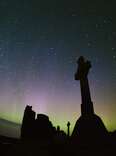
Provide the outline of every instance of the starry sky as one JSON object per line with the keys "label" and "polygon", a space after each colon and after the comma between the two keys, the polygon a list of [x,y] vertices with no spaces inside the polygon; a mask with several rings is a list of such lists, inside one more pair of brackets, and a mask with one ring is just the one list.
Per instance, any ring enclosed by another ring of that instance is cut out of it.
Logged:
{"label": "starry sky", "polygon": [[52,122],[55,126],[60,125],[62,129],[66,131],[67,127],[66,125],[69,120],[71,123],[71,129],[72,129],[81,112],[80,110],[81,98],[79,82],[74,80],[74,74],[77,68],[76,60],[81,54],[91,61],[92,65],[89,75],[89,80],[92,100],[94,105],[95,111],[103,120],[108,130],[112,130],[116,129],[116,32],[115,1],[111,0],[107,2],[105,0],[98,1],[87,0],[89,1],[81,0],[71,0],[67,1],[53,0],[0,0],[0,118],[2,118],[17,123],[21,123],[24,109],[27,104],[32,105],[34,110],[38,113],[43,113],[47,114]]}

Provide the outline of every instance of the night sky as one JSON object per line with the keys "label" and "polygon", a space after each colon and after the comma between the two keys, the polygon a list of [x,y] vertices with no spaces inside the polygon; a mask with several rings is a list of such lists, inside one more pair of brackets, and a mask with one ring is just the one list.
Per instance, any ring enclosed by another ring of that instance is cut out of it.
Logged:
{"label": "night sky", "polygon": [[0,118],[1,118],[21,124],[24,109],[27,104],[32,105],[34,110],[38,113],[44,113],[48,115],[55,126],[60,125],[62,129],[66,130],[67,128],[66,124],[70,120],[72,129],[81,112],[80,108],[81,100],[80,87],[79,82],[74,80],[74,74],[77,68],[76,60],[81,54],[91,61],[92,65],[89,75],[89,80],[92,99],[96,113],[102,118],[109,131],[116,129],[116,15],[115,0],[106,1],[80,0],[61,1],[49,0],[0,0]]}

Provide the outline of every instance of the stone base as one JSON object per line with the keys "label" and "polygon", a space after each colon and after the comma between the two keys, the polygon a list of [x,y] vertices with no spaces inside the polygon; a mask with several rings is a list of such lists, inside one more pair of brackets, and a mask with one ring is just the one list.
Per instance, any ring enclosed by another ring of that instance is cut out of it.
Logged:
{"label": "stone base", "polygon": [[108,132],[103,123],[103,122],[100,117],[94,114],[93,115],[85,116],[80,116],[80,117],[77,121],[74,128],[72,135],[72,140],[76,141],[83,144],[101,143],[106,142],[108,136]]}

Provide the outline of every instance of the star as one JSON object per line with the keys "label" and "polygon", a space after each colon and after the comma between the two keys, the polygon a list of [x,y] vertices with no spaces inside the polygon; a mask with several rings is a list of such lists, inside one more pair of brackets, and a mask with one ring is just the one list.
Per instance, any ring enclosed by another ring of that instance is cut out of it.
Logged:
{"label": "star", "polygon": [[75,14],[70,15],[73,17],[78,16]]}
{"label": "star", "polygon": [[107,23],[107,21],[105,20],[102,22]]}
{"label": "star", "polygon": [[112,47],[112,51],[116,50],[114,49],[116,48]]}
{"label": "star", "polygon": [[51,46],[50,50],[54,50],[53,46],[52,48]]}
{"label": "star", "polygon": [[98,28],[98,24],[94,25],[97,27],[95,28]]}
{"label": "star", "polygon": [[113,59],[116,60],[116,56],[114,55],[113,54]]}
{"label": "star", "polygon": [[4,55],[4,53],[0,53],[0,57],[3,57]]}
{"label": "star", "polygon": [[87,45],[89,46],[87,47],[91,47],[91,43],[89,41]]}
{"label": "star", "polygon": [[33,56],[31,58],[33,62],[35,60],[35,56]]}

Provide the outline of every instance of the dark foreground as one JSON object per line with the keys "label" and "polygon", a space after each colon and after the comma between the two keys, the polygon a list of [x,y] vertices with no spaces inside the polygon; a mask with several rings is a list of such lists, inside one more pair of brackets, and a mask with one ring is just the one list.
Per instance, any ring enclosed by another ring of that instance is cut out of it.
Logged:
{"label": "dark foreground", "polygon": [[23,141],[16,139],[9,138],[5,137],[0,137],[0,156],[24,156],[63,156],[65,155],[70,156],[68,155],[73,156],[111,156],[116,155],[116,142],[112,140],[113,141],[106,144],[104,144],[100,143],[95,145],[96,144],[81,145],[77,143],[71,142],[70,139],[64,140],[66,141],[60,140],[56,142],[55,140],[51,141],[37,141],[33,140],[29,141],[30,140]]}

